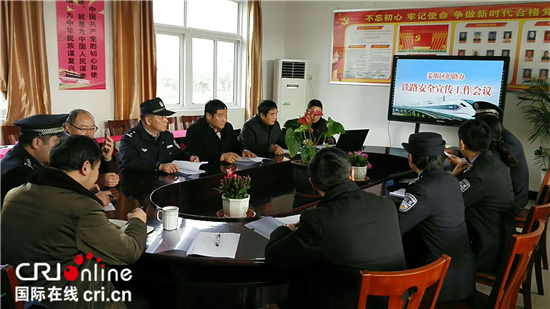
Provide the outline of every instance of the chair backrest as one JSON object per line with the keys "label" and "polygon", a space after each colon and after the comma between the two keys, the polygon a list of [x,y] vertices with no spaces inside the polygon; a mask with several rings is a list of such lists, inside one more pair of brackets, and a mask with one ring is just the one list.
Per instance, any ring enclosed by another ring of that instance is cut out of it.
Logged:
{"label": "chair backrest", "polygon": [[136,119],[132,119],[128,120],[109,120],[108,122],[108,126],[111,136],[122,135],[127,131],[138,124],[138,120]]}
{"label": "chair backrest", "polygon": [[16,141],[18,141],[20,135],[20,131],[19,127],[15,126],[2,126],[1,129],[1,138],[0,145],[14,145]]}
{"label": "chair backrest", "polygon": [[181,116],[181,119],[184,131],[185,130],[187,130],[190,125],[195,121],[199,120],[202,116]]}
{"label": "chair backrest", "polygon": [[522,234],[532,233],[536,227],[536,221],[541,220],[546,221],[546,225],[548,223],[548,219],[550,215],[550,203],[543,205],[535,205],[531,206],[522,231]]}
{"label": "chair backrest", "polygon": [[172,131],[179,130],[178,118],[176,117],[169,117],[171,118],[167,118],[168,122],[168,130]]}
{"label": "chair backrest", "polygon": [[0,265],[1,273],[1,284],[0,286],[2,290],[0,292],[2,295],[2,305],[6,305],[10,309],[24,309],[24,303],[20,301],[19,302],[15,302],[16,289],[15,289],[18,283],[15,273],[14,267],[11,265],[5,264],[7,265]]}
{"label": "chair backrest", "polygon": [[403,309],[403,301],[402,297],[410,288],[416,288],[416,292],[412,293],[408,299],[407,309],[414,309],[419,308],[422,300],[422,308],[434,308],[444,279],[451,260],[450,256],[444,255],[442,257],[430,264],[419,268],[404,271],[384,272],[377,272],[361,271],[362,278],[358,309],[365,309],[368,295],[377,296],[389,296],[388,309]]}
{"label": "chair backrest", "polygon": [[536,200],[536,205],[540,205],[548,203],[550,198],[550,183],[549,185],[550,179],[550,168],[546,173],[544,178],[542,181]]}
{"label": "chair backrest", "polygon": [[500,269],[489,297],[489,301],[486,308],[503,309],[515,308],[520,287],[524,280],[531,257],[544,229],[545,221],[539,220],[535,222],[536,230],[531,233],[516,235],[512,235],[512,241],[508,249],[505,261]]}

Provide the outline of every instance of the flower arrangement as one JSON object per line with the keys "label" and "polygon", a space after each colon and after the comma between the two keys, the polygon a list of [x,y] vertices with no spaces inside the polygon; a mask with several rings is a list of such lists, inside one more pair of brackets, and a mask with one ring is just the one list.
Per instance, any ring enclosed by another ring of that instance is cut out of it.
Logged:
{"label": "flower arrangement", "polygon": [[371,169],[372,165],[368,160],[369,155],[360,151],[356,151],[354,152],[348,152],[348,155],[351,162],[352,166],[357,167],[367,167],[367,169]]}
{"label": "flower arrangement", "polygon": [[321,139],[321,143],[322,145],[327,138],[332,137],[337,134],[344,134],[345,130],[342,124],[336,122],[329,117],[327,121],[327,130],[323,132],[319,140],[314,137],[312,125],[313,125],[312,117],[315,116],[319,117],[324,115],[321,111],[306,111],[305,114],[297,120],[297,123],[290,125],[287,129],[285,137],[285,141],[289,151],[290,156],[293,157],[297,154],[301,146],[301,159],[303,163],[308,163],[315,154],[316,148]]}
{"label": "flower arrangement", "polygon": [[250,188],[251,179],[250,176],[241,176],[237,175],[232,171],[230,169],[221,181],[221,186],[218,188],[216,190],[223,194],[225,198],[234,199],[242,199],[247,198],[248,192]]}

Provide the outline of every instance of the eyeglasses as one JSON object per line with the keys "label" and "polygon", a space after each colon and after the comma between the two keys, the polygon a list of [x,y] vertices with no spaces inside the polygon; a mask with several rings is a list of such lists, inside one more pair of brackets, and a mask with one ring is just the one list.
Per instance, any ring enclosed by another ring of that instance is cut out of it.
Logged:
{"label": "eyeglasses", "polygon": [[99,129],[95,124],[93,128],[80,128],[72,124],[68,124],[71,126],[81,131],[91,132],[95,132]]}

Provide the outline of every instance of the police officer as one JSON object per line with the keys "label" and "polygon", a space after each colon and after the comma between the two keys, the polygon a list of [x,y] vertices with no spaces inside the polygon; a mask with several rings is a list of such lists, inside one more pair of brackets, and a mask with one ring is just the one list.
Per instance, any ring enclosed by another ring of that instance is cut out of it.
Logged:
{"label": "police officer", "polygon": [[[415,228],[419,239],[412,240],[423,244],[405,252],[408,264],[410,259],[422,258],[421,265],[411,266],[416,267],[426,265],[438,259],[443,254],[449,255],[452,260],[440,293],[439,301],[451,301],[464,299],[470,297],[475,290],[476,267],[470,246],[464,214],[464,207],[462,195],[456,178],[444,171],[444,155],[445,143],[440,134],[428,132],[410,134],[408,143],[402,143],[403,147],[409,152],[409,167],[418,174],[418,179],[410,184],[406,190],[405,197],[399,207],[399,222],[402,235]],[[405,242],[403,248],[409,248]]]}
{"label": "police officer", "polygon": [[54,115],[42,115],[36,115],[15,121],[14,124],[20,128],[20,135],[18,143],[3,157],[0,163],[1,167],[1,201],[3,204],[3,200],[8,191],[27,182],[27,178],[35,170],[43,168],[49,161],[49,154],[51,149],[56,143],[59,137],[64,134],[63,124],[67,118],[68,114]]}
{"label": "police officer", "polygon": [[146,172],[154,172],[161,171],[167,173],[177,173],[178,167],[170,162],[174,160],[187,160],[193,162],[199,162],[199,158],[188,152],[181,149],[175,141],[171,132],[167,131],[168,125],[167,116],[172,116],[175,112],[166,109],[161,98],[157,98],[140,103],[141,115],[141,119],[138,125],[125,133],[121,140],[121,146],[120,150],[121,158],[121,172],[125,170],[130,170]]}
{"label": "police officer", "polygon": [[491,103],[479,101],[472,104],[476,111],[475,118],[483,121],[489,125],[493,139],[490,147],[494,155],[499,158],[509,167],[514,192],[515,208],[516,215],[528,204],[529,182],[529,171],[527,162],[521,142],[509,131],[501,125],[501,119],[503,112],[501,108]]}
{"label": "police officer", "polygon": [[487,124],[479,120],[470,120],[463,123],[458,131],[460,149],[465,158],[471,163],[463,162],[457,165],[452,173],[458,178],[464,201],[465,209],[465,216],[472,249],[475,256],[478,271],[489,272],[496,272],[500,263],[500,259],[504,254],[510,242],[512,235],[515,231],[515,209],[513,188],[508,168],[489,149],[491,141],[491,132]]}

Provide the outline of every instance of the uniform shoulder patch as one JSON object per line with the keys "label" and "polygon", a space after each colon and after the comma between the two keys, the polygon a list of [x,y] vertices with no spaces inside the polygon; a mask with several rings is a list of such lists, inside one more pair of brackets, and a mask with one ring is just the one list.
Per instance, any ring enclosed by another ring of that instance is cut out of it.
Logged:
{"label": "uniform shoulder patch", "polygon": [[125,135],[131,138],[132,138],[134,133],[136,132],[134,131],[130,131],[125,134]]}
{"label": "uniform shoulder patch", "polygon": [[410,193],[406,193],[404,198],[399,208],[399,211],[403,212],[407,212],[409,210],[417,203],[417,199],[414,195]]}
{"label": "uniform shoulder patch", "polygon": [[468,180],[466,179],[462,179],[459,183],[461,191],[461,192],[465,192],[471,186]]}

